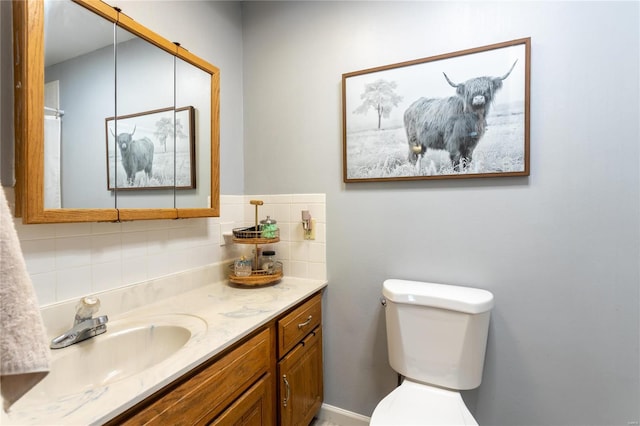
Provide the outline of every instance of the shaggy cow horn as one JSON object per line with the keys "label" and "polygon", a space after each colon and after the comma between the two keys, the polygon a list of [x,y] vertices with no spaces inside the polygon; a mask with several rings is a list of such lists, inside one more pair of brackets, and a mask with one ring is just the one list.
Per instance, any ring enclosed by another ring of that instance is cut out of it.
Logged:
{"label": "shaggy cow horn", "polygon": [[[446,74],[446,73],[443,72],[443,74],[445,78],[450,85],[455,88],[456,88],[460,85],[454,83],[450,80]],[[505,77],[506,79],[506,76]]]}
{"label": "shaggy cow horn", "polygon": [[502,77],[500,77],[500,80],[503,80],[507,78],[510,74],[518,61],[516,58],[516,60],[513,64],[510,70]]}
{"label": "shaggy cow horn", "polygon": [[135,132],[137,124],[133,126],[135,127],[134,128],[130,135],[131,135],[132,137]]}

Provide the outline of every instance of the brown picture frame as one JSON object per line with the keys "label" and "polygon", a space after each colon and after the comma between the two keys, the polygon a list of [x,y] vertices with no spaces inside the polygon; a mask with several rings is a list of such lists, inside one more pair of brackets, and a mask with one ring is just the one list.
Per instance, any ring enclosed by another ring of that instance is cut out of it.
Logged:
{"label": "brown picture frame", "polygon": [[495,44],[342,74],[343,147],[343,179],[345,183],[357,182],[521,176],[529,176],[530,126],[530,70],[531,38],[524,38]]}
{"label": "brown picture frame", "polygon": [[[107,190],[146,190],[175,188],[180,189],[196,189],[195,110],[193,105],[179,108],[172,107],[119,116],[105,118],[105,124],[107,151]],[[118,143],[114,135],[118,134]]]}

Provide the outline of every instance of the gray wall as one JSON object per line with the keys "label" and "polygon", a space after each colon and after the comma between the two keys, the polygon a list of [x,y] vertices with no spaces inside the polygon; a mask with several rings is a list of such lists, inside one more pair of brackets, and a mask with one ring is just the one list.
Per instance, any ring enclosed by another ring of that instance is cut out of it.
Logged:
{"label": "gray wall", "polygon": [[[639,419],[639,171],[639,6],[637,2],[406,2],[258,2],[243,3],[245,175],[245,193],[327,192],[327,258],[329,282],[325,322],[325,401],[330,404],[369,416],[378,401],[395,386],[395,377],[387,362],[383,314],[378,301],[383,279],[393,277],[466,285],[489,289],[495,296],[483,385],[463,396],[481,425],[628,424]],[[532,40],[531,111],[531,177],[391,183],[342,184],[341,73],[529,36]]]}

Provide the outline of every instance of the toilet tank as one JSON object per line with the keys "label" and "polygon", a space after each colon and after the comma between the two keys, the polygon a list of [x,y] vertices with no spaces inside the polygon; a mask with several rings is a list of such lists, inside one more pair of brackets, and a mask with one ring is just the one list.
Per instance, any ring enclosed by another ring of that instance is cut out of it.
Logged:
{"label": "toilet tank", "polygon": [[467,287],[412,281],[389,279],[383,283],[383,295],[386,300],[385,310],[389,361],[392,368],[399,373],[412,380],[457,390],[473,389],[481,384],[484,363],[490,313],[493,306],[493,295],[489,291]]}

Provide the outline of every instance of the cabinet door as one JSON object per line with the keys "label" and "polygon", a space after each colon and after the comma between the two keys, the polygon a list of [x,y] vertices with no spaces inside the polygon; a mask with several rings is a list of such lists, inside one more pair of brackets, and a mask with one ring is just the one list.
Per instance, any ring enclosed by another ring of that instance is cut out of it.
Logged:
{"label": "cabinet door", "polygon": [[223,413],[209,424],[213,426],[259,426],[272,425],[273,418],[272,403],[272,375],[268,373],[256,383],[240,397]]}
{"label": "cabinet door", "polygon": [[280,426],[295,426],[308,425],[320,408],[323,400],[322,334],[322,328],[320,325],[278,363],[279,391],[278,395]]}

